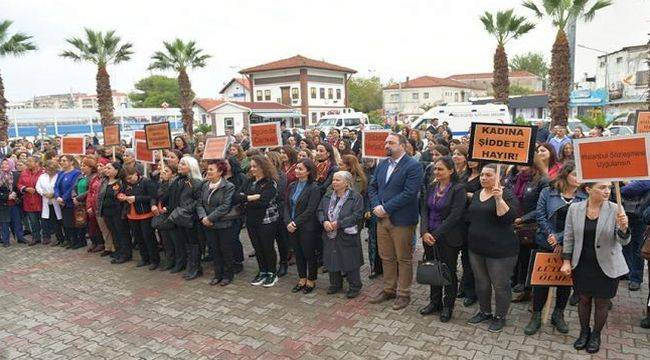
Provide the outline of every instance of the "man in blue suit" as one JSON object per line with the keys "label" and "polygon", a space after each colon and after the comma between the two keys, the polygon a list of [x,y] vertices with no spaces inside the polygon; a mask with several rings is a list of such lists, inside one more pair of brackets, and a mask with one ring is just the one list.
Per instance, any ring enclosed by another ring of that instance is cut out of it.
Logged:
{"label": "man in blue suit", "polygon": [[413,252],[413,239],[415,228],[418,222],[418,195],[423,179],[423,173],[422,166],[415,160],[406,154],[406,146],[407,140],[403,135],[392,133],[386,137],[384,145],[388,158],[381,161],[377,166],[368,190],[373,213],[378,217],[377,229],[378,249],[382,261],[384,281],[384,290],[369,302],[375,304],[394,299],[393,309],[398,310],[407,306],[410,301],[410,290],[413,274],[412,256]]}

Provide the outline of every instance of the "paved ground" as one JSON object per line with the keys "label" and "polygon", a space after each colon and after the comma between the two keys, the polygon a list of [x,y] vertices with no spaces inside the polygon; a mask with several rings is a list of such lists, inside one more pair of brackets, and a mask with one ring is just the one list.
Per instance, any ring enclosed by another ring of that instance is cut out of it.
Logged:
{"label": "paved ground", "polygon": [[[0,247],[0,359],[102,359],[295,358],[360,358],[447,358],[494,359],[587,358],[584,352],[577,353],[571,346],[578,331],[576,307],[569,308],[566,315],[572,329],[569,335],[559,334],[546,325],[536,336],[527,337],[521,332],[529,317],[526,304],[512,306],[507,328],[500,334],[488,333],[485,326],[475,327],[464,323],[476,310],[476,305],[466,309],[459,303],[450,324],[439,323],[436,316],[422,318],[416,309],[426,303],[428,293],[424,287],[415,286],[413,304],[398,313],[389,309],[389,305],[368,305],[367,298],[378,291],[380,282],[364,280],[363,296],[351,301],[341,295],[329,296],[325,294],[327,275],[320,278],[315,292],[307,296],[291,294],[290,290],[295,282],[295,268],[273,288],[252,287],[247,283],[254,274],[254,260],[247,260],[246,269],[232,285],[225,288],[207,286],[211,271],[201,279],[189,282],[171,274],[134,268],[135,262],[113,266],[106,260],[80,250],[72,251],[49,247],[16,245],[6,249]],[[631,293],[622,282],[605,334],[599,358],[616,359],[650,359],[650,331],[637,327],[648,290]],[[365,266],[361,275],[367,280],[367,270]]]}

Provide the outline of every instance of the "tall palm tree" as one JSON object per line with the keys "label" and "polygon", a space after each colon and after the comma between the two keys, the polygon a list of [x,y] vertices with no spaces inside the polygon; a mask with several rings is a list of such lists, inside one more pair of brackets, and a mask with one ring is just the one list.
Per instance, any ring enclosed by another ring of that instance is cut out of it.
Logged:
{"label": "tall palm tree", "polygon": [[73,47],[73,50],[66,50],[59,55],[76,61],[86,61],[97,65],[96,87],[98,106],[102,126],[113,124],[114,121],[113,112],[114,109],[110,81],[110,77],[107,71],[107,66],[111,64],[117,64],[128,61],[133,53],[132,48],[132,43],[121,43],[121,38],[115,35],[115,31],[111,30],[106,33],[85,28],[85,40],[78,38],[70,38],[65,40]]}
{"label": "tall palm tree", "polygon": [[[29,40],[33,37],[22,33],[16,33],[11,36],[9,36],[8,30],[13,22],[8,20],[0,21],[0,58],[11,55],[16,56],[22,55],[38,48]],[[6,105],[7,101],[5,97],[3,81],[0,73],[0,141],[6,141],[8,137],[8,120],[6,114]]]}
{"label": "tall palm tree", "polygon": [[532,0],[525,0],[522,5],[534,12],[537,17],[542,18],[546,15],[557,29],[556,37],[552,49],[551,67],[549,72],[550,78],[549,91],[550,89],[549,103],[552,121],[552,125],[567,125],[571,73],[570,60],[570,50],[567,36],[565,30],[571,20],[577,20],[581,17],[586,22],[592,21],[597,11],[612,4],[612,0],[595,0],[592,6],[588,7],[589,0],[543,0],[541,8]]}
{"label": "tall palm tree", "polygon": [[531,30],[536,26],[533,23],[527,22],[525,17],[515,15],[512,9],[504,11],[498,11],[495,16],[491,13],[486,11],[480,18],[484,26],[486,31],[497,39],[497,46],[493,60],[493,89],[496,101],[504,104],[508,104],[509,92],[509,69],[507,55],[505,51],[505,45],[509,40],[518,38]]}
{"label": "tall palm tree", "polygon": [[206,66],[206,62],[211,56],[207,54],[203,54],[203,50],[196,47],[196,42],[192,41],[185,42],[180,39],[176,39],[172,42],[163,42],[166,51],[162,51],[155,52],[151,58],[153,62],[149,65],[149,70],[175,70],[178,74],[178,80],[180,91],[180,101],[182,118],[184,131],[191,136],[193,135],[193,113],[192,106],[194,95],[187,72],[190,68],[202,68]]}

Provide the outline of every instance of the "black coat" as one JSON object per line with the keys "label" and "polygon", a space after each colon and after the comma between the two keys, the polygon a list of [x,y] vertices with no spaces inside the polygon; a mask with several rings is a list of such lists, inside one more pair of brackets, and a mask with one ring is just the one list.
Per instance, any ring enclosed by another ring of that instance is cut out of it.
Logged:
{"label": "black coat", "polygon": [[235,186],[229,182],[223,179],[220,186],[215,189],[209,189],[210,182],[208,181],[204,182],[200,191],[200,196],[197,202],[197,208],[196,208],[198,219],[208,218],[213,224],[213,228],[221,229],[230,227],[232,224],[232,220],[222,220],[221,218],[229,212],[232,206],[232,198],[235,190]]}
{"label": "black coat", "polygon": [[331,164],[326,177],[321,183],[321,181],[317,181],[317,183],[320,189],[321,195],[324,195],[329,189],[332,181],[333,175],[333,174],[339,170],[337,165]]}
{"label": "black coat", "polygon": [[[246,219],[247,223],[257,224],[261,224],[271,203],[275,201],[278,194],[277,186],[274,181],[266,178],[257,181],[253,181],[249,183],[248,188],[245,194],[247,195],[254,195],[259,194],[261,198],[255,201],[246,202],[245,208],[246,214]],[[269,234],[269,236],[274,236],[274,234]]]}
{"label": "black coat", "polygon": [[[537,213],[536,212],[537,204],[542,190],[550,185],[547,178],[541,176],[537,181],[533,180],[527,183],[522,200],[518,202],[518,217],[521,217],[523,223],[532,223],[536,222]],[[506,180],[506,186],[514,195],[514,189],[516,182],[516,174],[511,174]]]}
{"label": "black coat", "polygon": [[[456,183],[451,187],[442,211],[442,222],[438,228],[430,232],[436,239],[452,247],[461,247],[466,238],[466,231],[464,221],[464,215],[467,203],[467,194],[464,185]],[[430,193],[435,190],[433,185],[428,184],[424,189],[420,197],[420,233],[421,235],[429,232],[428,224],[429,218],[429,211],[427,201]]]}
{"label": "black coat", "polygon": [[320,190],[317,184],[313,182],[306,184],[296,203],[295,216],[291,217],[291,199],[295,191],[296,185],[299,183],[296,181],[289,186],[289,191],[285,206],[284,207],[284,214],[283,218],[286,226],[293,221],[298,229],[308,231],[313,231],[319,229],[318,220],[316,215],[321,197]]}
{"label": "black coat", "polygon": [[157,191],[157,184],[147,178],[140,177],[139,181],[134,184],[127,183],[125,189],[125,195],[130,196],[135,196],[135,201],[133,204],[137,214],[143,214],[151,212],[151,207],[156,205]]}
{"label": "black coat", "polygon": [[[364,262],[360,237],[360,227],[357,234],[351,235],[344,232],[345,228],[357,225],[363,216],[364,205],[361,195],[352,190],[349,196],[339,212],[337,233],[335,239],[330,239],[324,230],[322,234],[323,244],[323,262],[326,268],[330,271],[351,271],[358,270]],[[318,219],[321,224],[325,221],[329,221],[328,212],[330,202],[332,194],[326,194],[321,200],[318,211]]]}
{"label": "black coat", "polygon": [[170,213],[169,218],[175,225],[187,228],[193,228],[198,219],[196,213],[196,205],[202,184],[201,180],[190,178],[180,174],[170,185],[169,190],[169,201],[167,205],[167,211]]}

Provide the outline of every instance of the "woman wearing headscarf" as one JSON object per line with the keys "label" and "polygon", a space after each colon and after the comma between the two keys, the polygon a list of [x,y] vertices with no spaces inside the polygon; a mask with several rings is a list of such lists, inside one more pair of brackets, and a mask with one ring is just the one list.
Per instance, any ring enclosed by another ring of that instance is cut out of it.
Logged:
{"label": "woman wearing headscarf", "polygon": [[348,171],[339,171],[333,174],[331,186],[333,191],[324,195],[320,203],[318,213],[318,220],[322,224],[324,231],[322,235],[323,241],[323,261],[329,272],[330,284],[327,293],[332,294],[338,293],[343,288],[343,273],[345,273],[349,287],[346,294],[346,298],[354,298],[358,296],[362,286],[360,275],[360,268],[363,264],[363,257],[358,225],[363,216],[364,205],[362,196],[352,189],[353,176]]}
{"label": "woman wearing headscarf", "polygon": [[10,226],[13,231],[19,243],[25,243],[23,232],[22,224],[19,211],[17,204],[19,197],[17,189],[17,179],[13,171],[14,164],[11,159],[6,158],[1,162],[0,175],[0,222],[2,226],[2,240],[5,247],[10,246]]}
{"label": "woman wearing headscarf", "polygon": [[76,231],[74,227],[74,205],[72,197],[72,192],[76,183],[77,179],[81,174],[80,170],[76,168],[77,162],[72,155],[62,155],[59,162],[61,167],[61,171],[58,176],[55,186],[55,197],[62,209],[64,234],[65,236],[66,247],[75,249],[86,245],[75,242]]}

